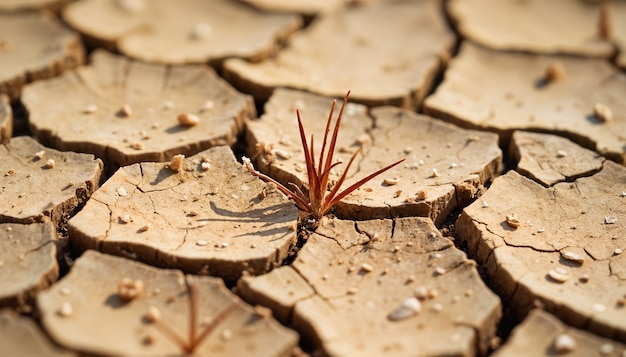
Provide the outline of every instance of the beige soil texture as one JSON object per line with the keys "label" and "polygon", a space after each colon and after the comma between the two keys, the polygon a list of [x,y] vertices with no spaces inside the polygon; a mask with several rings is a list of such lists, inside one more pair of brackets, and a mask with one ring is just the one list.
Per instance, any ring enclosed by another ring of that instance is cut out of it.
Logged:
{"label": "beige soil texture", "polygon": [[85,0],[70,4],[63,9],[63,19],[87,38],[88,43],[112,50],[118,50],[129,57],[145,61],[173,64],[192,63],[210,63],[219,67],[224,59],[234,57],[244,58],[248,60],[258,61],[270,56],[281,43],[301,26],[301,19],[296,15],[264,13],[237,1],[223,0],[206,1],[202,0],[181,0],[174,2],[166,0],[121,0],[117,1],[95,0]]}
{"label": "beige soil texture", "polygon": [[617,357],[624,356],[626,346],[617,342],[599,337],[590,333],[569,327],[553,316],[541,310],[537,309],[532,311],[526,319],[514,330],[510,339],[491,356],[496,357],[522,357],[533,356],[537,357],[563,355],[569,357],[608,356]]}
{"label": "beige soil texture", "polygon": [[[337,158],[346,163],[336,168],[338,175],[331,175],[331,180],[337,180],[353,152],[362,146],[363,152],[355,160],[342,187],[346,188],[373,172],[402,158],[407,158],[405,162],[375,178],[337,204],[334,213],[338,217],[356,219],[390,218],[400,216],[419,216],[430,217],[439,225],[453,209],[467,205],[475,196],[482,186],[497,176],[501,170],[502,153],[497,145],[497,136],[491,133],[462,129],[435,119],[397,108],[388,107],[376,108],[369,113],[363,105],[347,103],[337,145]],[[264,114],[259,120],[247,122],[248,153],[256,159],[259,168],[284,184],[292,182],[305,189],[307,180],[303,150],[300,143],[295,111],[299,107],[307,135],[314,135],[319,153],[331,102],[331,99],[292,90],[277,89],[266,105]],[[339,112],[338,107],[335,111],[335,118]]]}
{"label": "beige soil texture", "polygon": [[9,103],[8,97],[0,93],[0,144],[4,144],[8,143],[13,134],[13,118],[12,109]]}
{"label": "beige soil texture", "polygon": [[[480,0],[476,1],[460,0],[451,0],[448,6],[449,14],[462,35],[467,38],[488,47],[500,50],[515,50],[542,53],[563,53],[608,58],[614,53],[613,45],[601,36],[599,28],[600,12],[600,5],[589,1],[575,0],[529,1],[507,0],[500,1]],[[516,72],[525,73],[521,70]]]}
{"label": "beige soil texture", "polygon": [[[425,102],[425,113],[450,121],[460,126],[498,132],[503,145],[508,144],[512,131],[517,129],[538,130],[566,136],[582,146],[592,149],[615,161],[626,165],[626,102],[622,99],[626,93],[626,76],[608,62],[598,59],[497,52],[484,49],[465,42],[458,56],[452,61],[441,86]],[[598,104],[604,105],[613,113],[609,116],[601,117],[594,113],[594,107]],[[550,67],[557,78],[552,80],[547,79],[546,73]]]}
{"label": "beige soil texture", "polygon": [[27,356],[50,357],[73,357],[78,356],[74,353],[64,351],[53,345],[43,333],[33,320],[25,317],[21,317],[11,310],[0,310],[0,345],[2,348],[2,353],[6,356]]}
{"label": "beige soil texture", "polygon": [[[41,81],[30,85],[24,90],[23,102],[29,112],[29,124],[31,133],[41,141],[50,143],[57,149],[67,151],[89,152],[104,160],[108,171],[112,173],[119,167],[138,162],[154,161],[159,162],[167,161],[175,154],[191,155],[216,145],[233,145],[245,119],[256,116],[253,99],[236,91],[205,65],[196,65],[171,67],[166,65],[148,64],[113,55],[104,51],[98,51],[92,57],[91,64],[48,81]],[[180,125],[178,118],[181,114],[194,115],[199,121],[194,125]]]}
{"label": "beige soil texture", "polygon": [[487,277],[497,291],[511,302],[513,311],[521,316],[538,303],[573,327],[582,327],[600,335],[626,341],[626,310],[623,306],[626,290],[626,236],[626,168],[607,160],[600,171],[591,176],[556,184],[550,188],[546,188],[512,171],[496,179],[484,195],[463,211],[456,224],[456,237],[481,264]]}
{"label": "beige soil texture", "polygon": [[347,8],[342,11],[331,12],[321,15],[305,30],[293,36],[285,49],[269,60],[255,64],[236,59],[225,61],[224,76],[232,83],[243,91],[253,94],[258,99],[267,99],[276,87],[287,87],[304,90],[332,97],[342,97],[348,89],[352,89],[354,101],[370,105],[388,104],[412,109],[420,106],[442,64],[449,57],[455,38],[445,22],[440,1],[429,1],[407,2],[389,1]]}
{"label": "beige soil texture", "polygon": [[243,297],[250,302],[266,305],[277,312],[277,316],[300,332],[304,338],[323,349],[324,353],[334,356],[435,356],[443,355],[468,356],[486,352],[487,342],[494,336],[496,326],[501,316],[500,301],[482,282],[472,261],[467,260],[464,253],[454,247],[451,241],[441,236],[430,219],[422,218],[399,218],[395,220],[349,221],[323,219],[317,231],[311,235],[291,266],[282,267],[260,277],[245,277],[239,281],[238,287]]}
{"label": "beige soil texture", "polygon": [[524,176],[530,178],[547,187],[563,181],[572,181],[579,177],[588,176],[600,170],[605,160],[603,157],[592,151],[582,148],[569,140],[555,135],[517,131],[513,133],[509,149],[511,161],[517,163],[517,171]]}
{"label": "beige soil texture", "polygon": [[619,52],[616,62],[622,69],[626,69],[626,4],[622,2],[612,2],[607,4],[609,11],[611,38],[613,42],[617,45]]}
{"label": "beige soil texture", "polygon": [[252,175],[236,161],[229,147],[216,147],[184,160],[178,173],[164,163],[141,163],[121,168],[94,194],[83,210],[69,221],[68,228],[71,243],[83,249],[96,249],[106,253],[129,257],[151,264],[181,269],[188,272],[210,274],[231,281],[237,280],[244,271],[254,274],[264,273],[281,264],[296,242],[296,224],[299,212],[282,194]]}
{"label": "beige soil texture", "polygon": [[55,228],[51,222],[26,225],[5,223],[0,225],[0,307],[12,307],[21,310],[28,310],[27,305],[32,303],[33,299],[38,292],[50,286],[58,279],[59,269],[56,259],[57,248],[55,244],[57,236]]}
{"label": "beige soil texture", "polygon": [[33,12],[5,13],[0,13],[0,93],[7,95],[11,101],[19,101],[23,85],[38,80],[54,77],[67,70],[76,67],[84,62],[84,49],[79,35],[63,26],[55,17],[50,14]]}
{"label": "beige soil texture", "polygon": [[[164,324],[187,340],[190,322],[189,295],[184,276],[180,271],[153,268],[134,261],[103,254],[90,250],[77,260],[69,274],[50,289],[38,295],[37,300],[44,328],[56,342],[65,347],[91,355],[166,356],[178,355],[183,353],[176,344],[162,333],[159,323]],[[234,305],[234,311],[223,319],[199,348],[196,355],[211,356],[287,356],[297,343],[297,335],[270,318],[260,315],[250,306],[242,302],[225,287],[222,280],[211,277],[189,277],[195,284],[198,294],[198,310],[195,316],[197,325],[209,324],[220,313]],[[141,289],[130,299],[117,287],[124,278],[141,282]],[[158,324],[149,324],[148,313],[150,307],[158,309],[161,316]],[[198,333],[203,328],[196,326]]]}
{"label": "beige soil texture", "polygon": [[45,221],[51,219],[58,230],[74,212],[77,208],[85,203],[98,186],[103,166],[101,161],[88,154],[80,154],[72,152],[62,152],[42,146],[31,137],[13,137],[9,143],[0,146],[0,222],[32,223]]}

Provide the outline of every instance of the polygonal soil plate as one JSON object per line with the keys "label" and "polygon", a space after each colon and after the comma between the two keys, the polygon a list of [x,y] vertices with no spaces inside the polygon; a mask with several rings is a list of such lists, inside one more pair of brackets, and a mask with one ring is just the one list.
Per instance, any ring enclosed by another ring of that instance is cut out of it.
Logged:
{"label": "polygonal soil plate", "polygon": [[71,152],[62,152],[44,147],[30,137],[23,136],[14,138],[8,143],[0,146],[0,222],[13,222],[24,223],[41,222],[50,218],[59,230],[78,206],[86,202],[98,185],[103,167],[102,162],[91,155]]}
{"label": "polygonal soil plate", "polygon": [[516,327],[508,341],[491,356],[496,357],[504,357],[549,356],[562,355],[570,357],[609,356],[624,356],[626,346],[620,343],[594,335],[588,332],[569,327],[547,312],[537,309],[532,311],[522,323]]}
{"label": "polygonal soil plate", "polygon": [[0,307],[4,306],[17,307],[21,305],[31,303],[36,293],[46,288],[58,279],[59,269],[56,259],[57,248],[55,244],[57,238],[55,228],[51,223],[43,223],[26,225],[5,223],[0,225]]}
{"label": "polygonal soil plate", "polygon": [[[626,93],[626,76],[605,60],[563,56],[553,56],[498,52],[484,49],[465,42],[456,58],[452,61],[442,84],[425,102],[425,112],[436,117],[443,118],[461,126],[494,131],[500,134],[501,143],[508,143],[513,130],[520,129],[537,130],[562,134],[583,146],[594,150],[614,161],[626,164],[626,101],[622,100]],[[608,117],[602,117],[595,114],[594,107],[599,104],[606,106],[613,113]],[[546,71],[561,79],[547,80]]]}
{"label": "polygonal soil plate", "polygon": [[594,152],[583,148],[575,144],[568,139],[553,135],[520,131],[515,131],[512,137],[509,152],[513,162],[517,162],[517,171],[524,176],[528,177],[547,187],[563,181],[572,181],[578,177],[588,176],[600,170],[605,159],[601,156]]}
{"label": "polygonal soil plate", "polygon": [[484,265],[486,275],[494,284],[495,289],[512,302],[514,313],[523,314],[539,301],[546,309],[573,326],[585,328],[598,334],[626,341],[626,309],[623,308],[626,288],[626,237],[623,233],[626,229],[626,168],[607,160],[600,171],[589,177],[578,178],[573,182],[565,182],[546,188],[512,171],[496,179],[484,195],[473,204],[464,209],[456,224],[456,238],[467,246],[469,253]]}
{"label": "polygonal soil plate", "polygon": [[84,62],[84,50],[79,35],[63,26],[53,15],[34,12],[18,12],[16,13],[0,13],[0,93],[6,94],[12,101],[18,101],[24,84],[40,79],[51,78]]}
{"label": "polygonal soil plate", "polygon": [[218,65],[226,58],[237,57],[258,61],[270,55],[274,50],[275,46],[300,27],[300,18],[294,15],[265,13],[235,1],[225,0],[180,0],[174,3],[167,0],[122,0],[118,1],[96,0],[87,0],[73,3],[63,9],[63,19],[98,45],[110,49],[118,49],[129,57],[146,61],[175,64],[188,63],[204,63],[208,62]]}
{"label": "polygonal soil plate", "polygon": [[76,354],[64,351],[53,345],[43,333],[32,319],[21,317],[13,311],[7,309],[5,310],[0,310],[0,346],[4,355],[9,356],[27,356],[50,357],[74,357]]}
{"label": "polygonal soil plate", "polygon": [[445,21],[439,0],[412,2],[378,2],[325,13],[318,18],[304,31],[291,37],[288,46],[274,58],[254,65],[238,59],[227,60],[224,65],[224,76],[236,86],[258,98],[268,98],[274,89],[280,87],[290,87],[329,96],[343,96],[348,89],[353,90],[353,100],[371,105],[391,104],[408,108],[414,108],[420,105],[441,65],[442,59],[449,56],[454,42],[454,38]]}
{"label": "polygonal soil plate", "polygon": [[[184,276],[180,271],[156,269],[134,261],[103,254],[90,250],[78,259],[67,276],[44,293],[39,295],[37,301],[44,328],[56,342],[65,347],[93,355],[171,356],[183,353],[175,343],[164,335],[161,329],[147,322],[147,314],[150,307],[156,307],[161,313],[161,322],[184,338],[188,336],[189,318],[189,295]],[[199,347],[196,355],[219,356],[285,356],[297,343],[297,335],[269,318],[257,314],[253,308],[237,299],[224,285],[222,280],[210,277],[192,277],[197,290],[198,306],[196,322],[201,326],[211,322],[221,312],[234,305],[234,310],[218,323],[215,329]],[[140,294],[129,300],[124,300],[118,285],[124,278],[142,282]]]}
{"label": "polygonal soil plate", "polygon": [[[496,177],[501,169],[501,152],[497,145],[497,138],[495,134],[462,129],[435,119],[392,107],[374,108],[369,116],[365,107],[349,103],[346,107],[337,145],[337,158],[347,163],[352,153],[362,146],[364,150],[355,161],[343,188],[347,187],[373,172],[402,158],[407,158],[405,162],[375,178],[337,204],[334,213],[343,218],[366,219],[405,216],[427,216],[440,224],[454,208],[467,204],[482,185]],[[292,182],[302,187],[307,181],[303,151],[300,142],[294,109],[299,108],[307,135],[313,134],[319,151],[331,102],[329,99],[297,91],[278,89],[266,105],[264,116],[259,120],[247,122],[248,151],[250,155],[257,158],[258,167],[284,184]],[[345,164],[335,168],[339,174],[345,168]],[[331,180],[337,180],[339,175],[331,175]],[[336,108],[335,117],[339,114]]]}
{"label": "polygonal soil plate", "polygon": [[298,211],[284,196],[249,173],[236,161],[229,147],[215,147],[185,160],[178,173],[163,163],[141,163],[121,168],[94,194],[82,211],[69,221],[68,227],[71,242],[78,246],[129,257],[151,264],[176,268],[195,273],[203,272],[234,281],[245,271],[255,274],[265,273],[281,263],[295,243]]}
{"label": "polygonal soil plate", "polygon": [[[482,282],[472,262],[447,239],[443,239],[430,219],[420,218],[400,218],[395,220],[347,221],[323,219],[315,233],[310,236],[292,266],[282,267],[262,276],[241,278],[238,286],[245,299],[271,307],[283,319],[287,319],[307,339],[331,356],[399,356],[472,355],[476,352],[484,353],[488,342],[494,335],[500,315],[500,301]],[[408,299],[412,301],[402,313],[396,310]]]}
{"label": "polygonal soil plate", "polygon": [[462,35],[485,46],[500,50],[516,50],[543,53],[564,53],[609,58],[614,51],[612,45],[608,40],[601,38],[599,30],[600,6],[590,1],[555,0],[549,1],[529,1],[507,0],[500,1],[480,0],[476,1],[460,0],[451,0],[448,5],[449,12]]}
{"label": "polygonal soil plate", "polygon": [[[93,153],[105,161],[108,171],[136,162],[153,161],[160,162],[168,160],[175,154],[192,155],[215,145],[233,145],[245,119],[256,116],[253,99],[239,93],[222,80],[209,68],[204,65],[171,67],[134,61],[99,50],[94,54],[90,65],[65,74],[54,80],[37,82],[27,87],[24,92],[23,101],[29,113],[30,128],[33,135],[59,149]],[[198,120],[196,125],[189,126],[180,124],[178,118],[181,113],[195,115]]]}

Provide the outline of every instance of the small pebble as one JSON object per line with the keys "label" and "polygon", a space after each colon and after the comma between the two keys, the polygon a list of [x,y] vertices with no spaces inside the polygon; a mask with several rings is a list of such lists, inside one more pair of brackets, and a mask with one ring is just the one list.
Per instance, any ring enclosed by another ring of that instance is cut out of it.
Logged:
{"label": "small pebble", "polygon": [[608,122],[612,120],[613,116],[611,109],[607,106],[602,103],[596,103],[593,108],[594,116],[600,121],[604,123]]}
{"label": "small pebble", "polygon": [[397,178],[385,178],[383,181],[385,185],[390,186],[395,185],[399,183],[399,178],[395,177]]}
{"label": "small pebble", "polygon": [[200,240],[196,242],[196,245],[199,246],[205,246],[209,243],[205,240]]}
{"label": "small pebble", "polygon": [[558,150],[557,153],[557,158],[562,158],[567,156],[567,152],[563,150]]}
{"label": "small pebble", "polygon": [[608,355],[613,353],[614,351],[614,345],[613,345],[609,343],[604,343],[606,344],[601,345],[600,350],[600,354],[603,355]]}
{"label": "small pebble", "polygon": [[88,105],[84,108],[83,113],[87,114],[91,114],[97,111],[97,109],[98,109],[96,105]]}
{"label": "small pebble", "polygon": [[574,351],[577,347],[577,343],[575,339],[570,335],[566,333],[562,333],[555,338],[554,345],[554,349],[556,353],[561,354],[565,354]]}
{"label": "small pebble", "polygon": [[618,220],[616,216],[605,216],[604,220],[604,224],[613,224],[617,223],[617,219]]}
{"label": "small pebble", "polygon": [[64,287],[60,289],[60,294],[63,295],[70,295],[71,293],[71,289],[67,287]]}
{"label": "small pebble", "polygon": [[363,263],[361,266],[361,270],[365,272],[371,272],[373,270],[373,266],[367,263]]}
{"label": "small pebble", "polygon": [[414,297],[411,297],[404,300],[400,305],[400,306],[393,311],[388,315],[388,319],[392,321],[397,321],[405,319],[411,317],[415,315],[421,311],[421,304],[418,299]]}
{"label": "small pebble", "polygon": [[585,259],[582,255],[569,251],[561,251],[561,257],[566,260],[575,262],[580,264],[584,264]]}
{"label": "small pebble", "polygon": [[546,67],[545,76],[545,80],[548,82],[554,82],[565,79],[566,74],[565,70],[561,62],[553,62]]}
{"label": "small pebble", "polygon": [[287,160],[291,158],[291,154],[285,150],[277,149],[279,150],[275,150],[274,153],[278,158],[285,160]]}
{"label": "small pebble", "polygon": [[420,200],[425,200],[427,197],[427,192],[425,190],[421,190],[419,191],[418,191],[417,195],[417,199]]}
{"label": "small pebble", "polygon": [[54,168],[56,164],[55,162],[56,161],[52,159],[48,159],[46,162],[46,163],[45,167],[49,169],[50,169]]}
{"label": "small pebble", "polygon": [[69,302],[65,301],[67,302],[63,302],[61,306],[57,312],[58,315],[62,317],[69,317],[73,315],[74,313],[74,311],[72,306]]}
{"label": "small pebble", "polygon": [[144,289],[144,285],[143,281],[139,280],[134,280],[124,277],[118,284],[118,294],[122,300],[130,301],[138,297],[142,294]]}
{"label": "small pebble", "polygon": [[42,150],[43,151],[39,151],[34,154],[36,155],[34,155],[37,160],[40,160],[44,158],[46,153],[46,152]]}
{"label": "small pebble", "polygon": [[440,175],[437,169],[435,168],[433,168],[432,171],[432,177],[440,177]]}
{"label": "small pebble", "polygon": [[139,233],[142,233],[148,231],[150,227],[149,225],[145,225],[141,227],[138,230]]}
{"label": "small pebble", "polygon": [[579,277],[579,281],[583,283],[587,283],[588,282],[590,277],[589,276],[588,274],[584,274]]}
{"label": "small pebble", "polygon": [[353,295],[357,294],[359,290],[358,289],[357,287],[351,287],[347,289],[347,294],[349,295]]}
{"label": "small pebble", "polygon": [[204,112],[209,110],[213,108],[214,107],[214,103],[212,101],[208,100],[209,101],[205,101],[205,102],[201,108],[200,107],[200,112]]}
{"label": "small pebble", "polygon": [[133,112],[132,109],[129,104],[125,104],[119,109],[118,114],[118,115],[124,117],[128,117],[132,116]]}
{"label": "small pebble", "polygon": [[146,318],[150,323],[154,323],[159,322],[162,316],[160,310],[154,306],[150,306],[146,315]]}
{"label": "small pebble", "polygon": [[516,214],[510,214],[505,217],[508,225],[513,228],[517,228],[520,227],[521,223],[517,217]]}
{"label": "small pebble", "polygon": [[560,267],[558,267],[558,268],[550,270],[548,274],[549,277],[554,281],[559,283],[563,283],[569,279],[570,277],[570,273],[566,270]]}
{"label": "small pebble", "polygon": [[597,303],[592,305],[592,309],[597,312],[602,312],[606,311],[606,306],[602,304]]}
{"label": "small pebble", "polygon": [[163,102],[163,108],[168,110],[174,108],[175,106],[174,102],[173,102],[169,100],[165,100],[167,101]]}
{"label": "small pebble", "polygon": [[445,269],[441,267],[437,267],[435,270],[436,275],[443,275],[447,272],[446,271]]}
{"label": "small pebble", "polygon": [[614,255],[619,255],[623,253],[623,250],[619,248],[616,248],[614,251]]}
{"label": "small pebble", "polygon": [[177,116],[178,123],[182,126],[191,127],[196,125],[199,123],[200,119],[199,117],[193,114],[187,113],[182,113]]}
{"label": "small pebble", "polygon": [[485,200],[483,200],[482,203],[482,207],[485,208],[489,207],[489,203]]}
{"label": "small pebble", "polygon": [[212,34],[213,30],[211,26],[207,23],[198,23],[193,26],[193,27],[190,34],[190,37],[195,40],[201,40],[206,38],[210,35]]}
{"label": "small pebble", "polygon": [[420,287],[416,287],[413,292],[415,297],[419,299],[420,300],[426,300],[424,299],[428,298],[429,292],[427,288],[423,286],[418,286]]}
{"label": "small pebble", "polygon": [[226,242],[223,242],[219,245],[223,248],[225,248],[229,246],[230,245]]}
{"label": "small pebble", "polygon": [[123,186],[119,186],[116,190],[117,194],[121,197],[124,197],[128,195],[128,194],[126,190]]}
{"label": "small pebble", "polygon": [[208,162],[203,162],[202,161],[201,166],[202,171],[207,171],[211,168],[211,164]]}

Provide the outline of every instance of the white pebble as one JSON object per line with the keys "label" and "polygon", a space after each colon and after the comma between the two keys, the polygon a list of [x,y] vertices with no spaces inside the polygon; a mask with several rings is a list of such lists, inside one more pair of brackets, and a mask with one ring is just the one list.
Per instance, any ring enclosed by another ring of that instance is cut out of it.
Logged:
{"label": "white pebble", "polygon": [[73,315],[74,313],[74,311],[72,306],[69,302],[65,301],[67,302],[63,302],[61,306],[57,312],[58,315],[62,317],[69,317]]}
{"label": "white pebble", "polygon": [[211,168],[211,164],[208,162],[203,162],[202,161],[201,166],[202,171],[207,171]]}
{"label": "white pebble", "polygon": [[440,175],[437,169],[435,168],[433,168],[432,171],[432,177],[440,177]]}
{"label": "white pebble", "polygon": [[211,26],[207,23],[198,23],[193,26],[190,36],[190,37],[195,40],[201,40],[207,38],[208,36],[212,34],[213,30]]}
{"label": "white pebble", "polygon": [[275,150],[274,153],[277,157],[284,160],[289,160],[287,159],[291,158],[291,154],[285,150],[277,149],[279,150]]}
{"label": "white pebble", "polygon": [[384,180],[384,184],[390,186],[395,185],[399,183],[399,178],[395,177],[397,178],[385,178]]}
{"label": "white pebble", "polygon": [[200,240],[196,242],[196,245],[201,246],[205,246],[209,243],[205,240]]}
{"label": "white pebble", "polygon": [[554,281],[559,283],[563,283],[569,279],[570,277],[570,273],[566,270],[560,267],[558,267],[558,268],[550,270],[548,274],[549,277]]}
{"label": "white pebble", "polygon": [[421,311],[421,304],[419,300],[415,297],[411,297],[404,300],[400,305],[400,306],[393,311],[388,315],[388,319],[392,321],[396,321],[405,319],[411,317],[415,315]]}
{"label": "white pebble", "polygon": [[213,108],[214,107],[214,103],[212,101],[208,100],[209,101],[205,101],[205,102],[201,108],[200,107],[200,112],[204,112],[209,110]]}
{"label": "white pebble", "polygon": [[567,156],[567,152],[563,150],[558,150],[557,153],[557,158],[562,158]]}
{"label": "white pebble", "polygon": [[605,216],[604,220],[604,224],[613,224],[617,223],[617,219],[618,220],[616,216]]}
{"label": "white pebble", "polygon": [[585,259],[582,255],[569,251],[561,251],[561,257],[566,260],[572,261],[577,263],[582,264],[584,263]]}
{"label": "white pebble", "polygon": [[418,286],[420,287],[416,287],[413,292],[416,298],[420,299],[418,300],[423,300],[429,297],[429,291],[427,288],[423,286]]}
{"label": "white pebble", "polygon": [[52,159],[48,159],[45,166],[46,166],[46,168],[50,169],[54,168],[56,164],[55,162],[56,161]]}
{"label": "white pebble", "polygon": [[594,116],[600,121],[604,123],[605,123],[612,120],[613,116],[611,109],[609,107],[602,103],[596,103],[594,106],[593,110],[594,112]]}
{"label": "white pebble", "polygon": [[35,153],[35,158],[37,158],[37,160],[40,160],[44,158],[46,153],[46,152],[42,150],[43,151],[39,151]]}
{"label": "white pebble", "polygon": [[623,253],[623,250],[619,248],[617,248],[614,250],[614,254],[617,255],[619,255]]}
{"label": "white pebble", "polygon": [[606,311],[606,306],[602,304],[598,303],[596,303],[592,305],[592,309],[597,312],[602,312]]}
{"label": "white pebble", "polygon": [[559,354],[563,354],[568,353],[574,351],[577,347],[577,343],[575,339],[570,335],[565,333],[561,333],[563,334],[558,335],[554,342],[554,350]]}
{"label": "white pebble", "polygon": [[603,355],[608,355],[612,353],[613,353],[614,349],[614,345],[613,345],[609,343],[604,343],[606,344],[601,345],[600,350],[600,354]]}
{"label": "white pebble", "polygon": [[124,197],[128,195],[128,194],[126,190],[123,186],[119,186],[116,190],[117,194],[121,197]]}

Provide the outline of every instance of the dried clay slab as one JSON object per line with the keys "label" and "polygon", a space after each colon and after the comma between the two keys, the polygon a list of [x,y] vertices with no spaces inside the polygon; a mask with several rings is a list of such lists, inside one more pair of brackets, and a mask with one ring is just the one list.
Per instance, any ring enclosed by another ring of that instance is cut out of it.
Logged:
{"label": "dried clay slab", "polygon": [[441,87],[425,101],[425,113],[442,118],[462,126],[494,131],[499,134],[502,144],[507,145],[513,130],[530,129],[556,133],[566,136],[581,145],[594,150],[614,161],[626,164],[626,102],[622,99],[626,94],[626,75],[603,60],[561,56],[554,56],[499,52],[483,49],[466,42],[460,50],[459,56],[452,60]]}
{"label": "dried clay slab", "polygon": [[12,310],[6,309],[0,311],[0,345],[2,352],[5,356],[27,356],[50,357],[74,357],[78,355],[71,352],[62,350],[51,343],[32,319],[25,317],[21,317]]}
{"label": "dried clay slab", "polygon": [[56,258],[57,249],[55,243],[57,237],[55,227],[49,222],[26,225],[6,223],[0,224],[0,307],[19,307],[25,304],[30,304],[37,293],[46,288],[58,279],[59,270]]}
{"label": "dried clay slab", "polygon": [[[576,0],[528,1],[508,0],[500,1],[480,0],[476,1],[460,0],[451,0],[448,5],[448,10],[452,19],[464,37],[488,47],[500,50],[515,50],[542,53],[563,53],[608,58],[614,53],[613,45],[600,34],[600,6],[589,1]],[[525,73],[521,70],[516,72]]]}
{"label": "dried clay slab", "polygon": [[251,175],[236,161],[230,147],[215,147],[183,161],[178,172],[164,163],[140,163],[121,168],[95,193],[87,204],[67,225],[71,243],[83,249],[95,249],[108,253],[130,257],[150,264],[176,268],[189,272],[204,272],[230,281],[238,279],[244,270],[253,274],[264,273],[281,264],[296,241],[297,209],[280,193]]}
{"label": "dried clay slab", "polygon": [[471,261],[447,239],[442,237],[430,219],[423,218],[400,218],[393,220],[352,221],[322,220],[316,232],[310,236],[292,265],[279,268],[259,277],[243,277],[237,285],[245,300],[266,305],[298,330],[303,337],[331,356],[427,356],[444,355],[467,356],[485,352],[489,340],[493,338],[501,313],[500,300],[483,283]]}
{"label": "dried clay slab", "polygon": [[30,137],[22,136],[12,138],[8,144],[0,145],[0,222],[8,222],[27,223],[40,222],[51,219],[56,227],[60,228],[74,212],[76,208],[84,204],[97,187],[103,167],[101,160],[95,159],[93,155],[70,152],[61,152],[43,146]]}
{"label": "dried clay slab", "polygon": [[[338,217],[356,219],[388,218],[400,216],[418,216],[431,217],[437,224],[441,223],[454,208],[465,205],[473,198],[480,187],[497,176],[501,169],[502,154],[497,145],[497,136],[490,133],[462,129],[435,119],[397,108],[387,107],[373,109],[370,116],[365,106],[347,103],[337,145],[337,158],[343,160],[344,164],[336,167],[337,175],[331,175],[331,179],[337,180],[353,152],[363,145],[364,154],[358,156],[343,187],[347,187],[373,172],[404,157],[405,163],[384,173],[366,184],[337,204],[334,212]],[[291,90],[277,89],[266,105],[264,114],[259,120],[247,122],[248,151],[252,157],[256,156],[258,167],[284,184],[292,182],[302,187],[307,180],[303,150],[301,146],[296,121],[295,109],[300,108],[305,131],[317,138],[316,147],[320,148],[331,102],[328,98]]]}
{"label": "dried clay slab", "polygon": [[455,40],[445,21],[440,2],[435,0],[414,2],[386,2],[349,8],[321,15],[304,31],[293,36],[289,42],[289,46],[272,59],[255,64],[236,59],[225,61],[224,76],[238,88],[259,98],[267,99],[276,87],[290,87],[329,96],[342,97],[348,89],[353,90],[353,100],[370,105],[390,104],[407,108],[414,108],[420,105],[440,67],[443,59],[448,57]]}
{"label": "dried clay slab", "polygon": [[599,337],[586,331],[579,330],[566,325],[550,314],[539,309],[532,311],[524,321],[514,329],[510,339],[491,356],[496,357],[504,357],[549,356],[562,355],[570,357],[609,356],[624,356],[626,345],[614,341]]}
{"label": "dried clay slab", "polygon": [[567,139],[555,135],[518,131],[514,131],[509,150],[511,161],[517,163],[517,171],[524,176],[528,177],[547,187],[563,181],[572,181],[576,178],[593,174],[601,169],[605,159],[596,153],[581,147]]}
{"label": "dried clay slab", "polygon": [[28,86],[24,91],[23,102],[29,113],[29,122],[31,133],[40,140],[51,143],[60,150],[92,153],[104,160],[108,171],[112,173],[116,168],[138,162],[151,161],[160,162],[168,160],[175,154],[183,154],[189,156],[213,146],[234,144],[246,118],[254,117],[256,112],[252,98],[239,93],[216,75],[212,69],[203,65],[178,66],[174,67],[135,61],[103,51],[97,51],[92,57],[91,64],[48,81],[41,81]]}
{"label": "dried clay slab", "polygon": [[[43,327],[59,345],[91,355],[171,356],[183,353],[176,344],[165,335],[159,325],[165,324],[188,342],[190,320],[189,291],[185,281],[186,277],[180,271],[158,269],[134,261],[112,256],[89,250],[78,259],[67,276],[37,298]],[[195,317],[197,335],[205,325],[214,321],[218,323],[207,339],[200,345],[196,356],[284,356],[296,346],[298,338],[294,332],[282,326],[270,317],[260,315],[250,306],[242,302],[227,289],[221,279],[210,277],[188,277],[197,289],[198,308]],[[149,324],[149,319],[160,315],[159,324]],[[215,319],[227,309],[231,310],[230,314],[225,314],[222,319]],[[124,286],[129,286],[130,290],[120,289],[120,282]],[[161,314],[154,313],[155,307]]]}
{"label": "dried clay slab", "polygon": [[12,109],[9,103],[8,97],[0,93],[0,144],[4,144],[8,142],[12,136],[13,132],[13,118]]}
{"label": "dried clay slab", "polygon": [[268,57],[279,43],[301,26],[300,18],[294,15],[265,13],[235,1],[225,0],[206,1],[202,0],[182,0],[174,3],[167,0],[86,0],[73,3],[64,8],[63,15],[64,20],[98,46],[107,48],[111,50],[118,49],[121,53],[133,58],[146,61],[175,64],[186,63],[210,63],[218,65],[226,58],[237,57],[257,61]]}
{"label": "dried clay slab", "polygon": [[25,84],[37,80],[51,78],[84,62],[84,49],[79,35],[63,26],[52,14],[32,12],[4,13],[0,12],[0,93],[6,94],[12,102],[19,100],[22,89]]}
{"label": "dried clay slab", "polygon": [[456,238],[463,244],[467,244],[469,255],[476,258],[485,268],[485,273],[500,294],[511,301],[513,312],[523,316],[535,304],[542,304],[549,311],[572,326],[582,327],[600,335],[626,341],[626,252],[626,171],[624,167],[607,160],[600,171],[591,176],[556,184],[548,189],[512,171],[496,179],[483,196],[463,211],[456,224]]}

